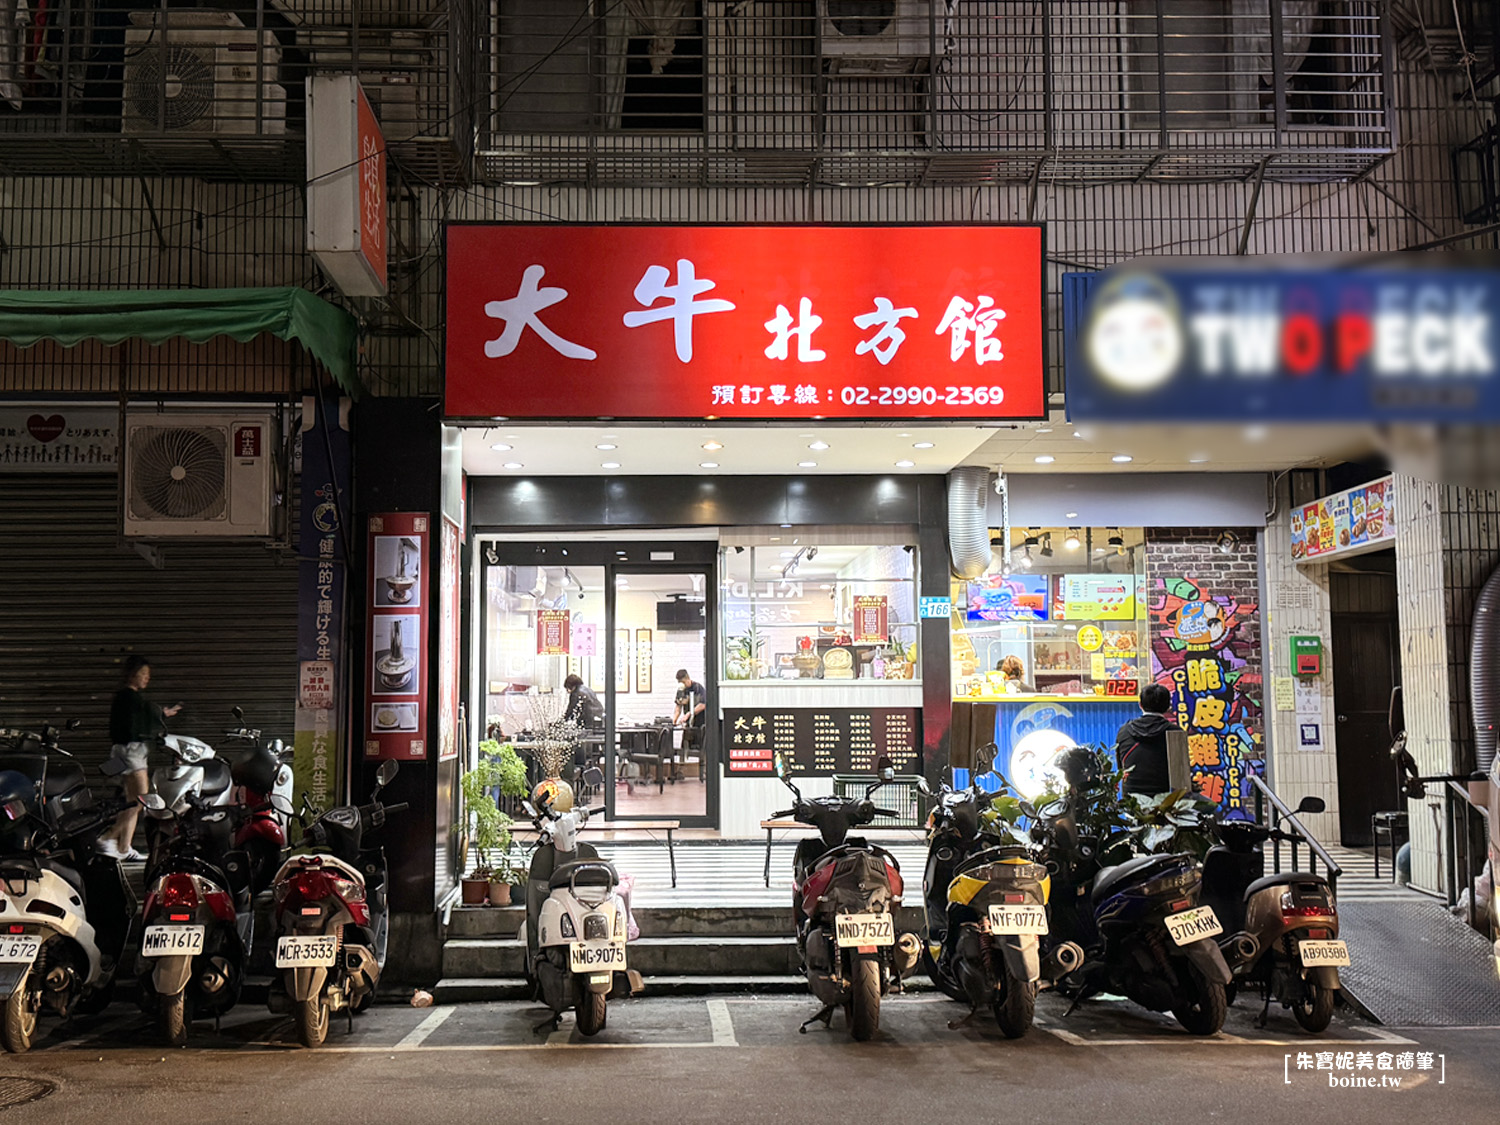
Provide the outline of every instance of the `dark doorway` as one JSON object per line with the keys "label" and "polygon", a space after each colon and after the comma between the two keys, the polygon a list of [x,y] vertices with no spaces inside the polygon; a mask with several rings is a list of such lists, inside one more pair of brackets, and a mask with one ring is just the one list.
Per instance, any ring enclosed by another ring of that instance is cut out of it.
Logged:
{"label": "dark doorway", "polygon": [[[1331,658],[1335,702],[1337,767],[1341,841],[1345,846],[1362,847],[1371,845],[1371,815],[1376,812],[1403,808],[1397,789],[1396,770],[1389,756],[1388,710],[1391,690],[1400,680],[1395,574],[1367,572],[1330,574],[1332,617]],[[1370,566],[1379,568],[1390,551],[1368,557]]]}

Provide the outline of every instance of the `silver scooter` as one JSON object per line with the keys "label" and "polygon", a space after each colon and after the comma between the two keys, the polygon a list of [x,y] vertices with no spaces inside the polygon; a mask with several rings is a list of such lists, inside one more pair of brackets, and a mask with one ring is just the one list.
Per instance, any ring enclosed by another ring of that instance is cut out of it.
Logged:
{"label": "silver scooter", "polygon": [[[542,785],[524,805],[541,835],[530,865],[524,931],[528,977],[536,982],[543,1001],[554,1013],[534,1030],[556,1030],[565,1008],[574,1007],[579,1031],[586,1036],[596,1035],[605,1025],[607,998],[613,986],[615,973],[626,973],[628,920],[625,904],[618,892],[618,876],[612,864],[600,859],[593,846],[578,842],[577,833],[599,809],[556,808],[552,790]],[[583,774],[584,785],[593,788],[604,785],[603,773],[594,767]]]}

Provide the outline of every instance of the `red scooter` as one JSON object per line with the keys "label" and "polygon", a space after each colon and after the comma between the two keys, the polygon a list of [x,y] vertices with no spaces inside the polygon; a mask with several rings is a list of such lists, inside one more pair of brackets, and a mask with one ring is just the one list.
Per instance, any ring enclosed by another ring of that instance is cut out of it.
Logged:
{"label": "red scooter", "polygon": [[251,892],[255,896],[269,887],[287,846],[287,821],[292,808],[293,772],[290,764],[295,753],[279,739],[261,745],[259,730],[243,727],[243,711],[237,705],[232,712],[242,726],[228,733],[229,738],[248,744],[249,749],[231,764],[232,781],[240,790],[237,802],[244,810],[235,834],[234,845],[248,857]]}

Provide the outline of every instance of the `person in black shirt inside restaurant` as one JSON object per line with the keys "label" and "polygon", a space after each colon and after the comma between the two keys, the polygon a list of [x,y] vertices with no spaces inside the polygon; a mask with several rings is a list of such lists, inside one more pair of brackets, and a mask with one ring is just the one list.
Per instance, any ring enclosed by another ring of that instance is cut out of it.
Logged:
{"label": "person in black shirt inside restaurant", "polygon": [[703,685],[695,683],[687,669],[679,669],[675,675],[680,687],[675,696],[673,722],[684,724],[683,747],[701,747],[706,720],[706,694]]}
{"label": "person in black shirt inside restaurant", "polygon": [[1171,694],[1164,686],[1152,683],[1141,691],[1139,704],[1143,714],[1123,725],[1117,733],[1116,756],[1121,769],[1128,770],[1123,785],[1125,793],[1153,796],[1170,790],[1167,753],[1166,732],[1177,727],[1168,715],[1171,709]]}
{"label": "person in black shirt inside restaurant", "polygon": [[570,674],[565,678],[563,686],[569,693],[568,703],[563,717],[565,721],[574,721],[587,730],[593,730],[602,726],[604,711],[603,706],[596,693],[585,684],[581,677],[575,674]]}
{"label": "person in black shirt inside restaurant", "polygon": [[151,741],[166,730],[164,719],[177,715],[181,708],[181,703],[164,709],[148,700],[144,693],[151,676],[151,668],[146,658],[137,654],[127,658],[122,669],[121,685],[111,703],[110,732],[113,745],[110,758],[111,772],[122,773],[125,796],[133,802],[117,819],[112,831],[100,839],[99,848],[104,854],[135,861],[146,859],[131,847],[139,810],[138,799],[148,792],[147,758]]}

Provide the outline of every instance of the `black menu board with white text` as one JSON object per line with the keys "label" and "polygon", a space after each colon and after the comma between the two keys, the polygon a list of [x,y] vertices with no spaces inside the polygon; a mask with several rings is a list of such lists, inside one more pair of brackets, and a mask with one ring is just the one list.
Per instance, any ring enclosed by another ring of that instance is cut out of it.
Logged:
{"label": "black menu board with white text", "polygon": [[791,775],[876,774],[875,763],[883,753],[890,758],[898,774],[916,774],[922,772],[920,710],[915,708],[731,708],[724,711],[724,739],[729,776],[774,775],[774,755],[781,753]]}

